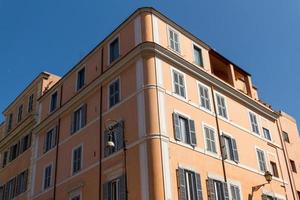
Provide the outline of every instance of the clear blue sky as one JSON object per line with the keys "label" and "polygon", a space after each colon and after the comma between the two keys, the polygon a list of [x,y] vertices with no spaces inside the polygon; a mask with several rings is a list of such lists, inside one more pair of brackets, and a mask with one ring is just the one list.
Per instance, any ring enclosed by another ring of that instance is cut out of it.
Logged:
{"label": "clear blue sky", "polygon": [[63,75],[94,47],[118,25],[137,8],[143,6],[152,6],[188,30],[228,58],[252,74],[254,83],[259,89],[260,98],[269,103],[275,108],[286,111],[292,115],[300,122],[300,111],[299,107],[300,91],[299,77],[300,71],[300,0],[253,0],[249,1],[233,0],[228,1],[206,0],[161,0],[157,1],[129,0],[110,1],[90,0],[72,0],[67,1],[55,0],[0,0],[0,107],[1,111],[30,83],[32,79],[42,71],[48,71],[59,75]]}

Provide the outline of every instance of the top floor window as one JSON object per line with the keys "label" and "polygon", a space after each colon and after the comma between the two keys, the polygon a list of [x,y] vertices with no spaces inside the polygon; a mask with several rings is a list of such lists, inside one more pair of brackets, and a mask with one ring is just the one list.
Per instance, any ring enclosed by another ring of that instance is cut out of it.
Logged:
{"label": "top floor window", "polygon": [[27,110],[29,113],[32,112],[33,108],[33,100],[34,96],[35,95],[31,94],[28,99],[28,110]]}
{"label": "top floor window", "polygon": [[259,130],[257,118],[255,114],[251,112],[249,112],[249,115],[251,124],[252,132],[257,133],[255,134],[259,134]]}
{"label": "top floor window", "polygon": [[23,111],[23,105],[20,105],[18,109],[18,115],[17,120],[19,123],[22,119]]}
{"label": "top floor window", "polygon": [[58,96],[57,91],[55,92],[51,95],[50,108],[50,112],[53,112],[57,107],[57,102]]}
{"label": "top floor window", "polygon": [[84,86],[85,82],[85,69],[84,67],[77,72],[77,84],[76,89],[79,90]]}
{"label": "top floor window", "polygon": [[169,42],[170,48],[179,53],[180,53],[180,49],[179,36],[178,32],[177,32],[174,30],[170,28],[169,29]]}
{"label": "top floor window", "polygon": [[120,80],[118,79],[114,81],[109,85],[109,106],[110,108],[117,104],[118,102],[119,104],[120,98]]}
{"label": "top floor window", "polygon": [[119,39],[118,37],[112,41],[109,45],[109,59],[110,63],[111,63],[116,60],[119,56]]}
{"label": "top floor window", "polygon": [[12,128],[13,119],[13,115],[11,112],[8,117],[8,122],[7,129],[8,133]]}
{"label": "top floor window", "polygon": [[175,94],[179,95],[180,96],[186,98],[185,83],[184,76],[181,72],[174,70],[173,71],[173,85]]}
{"label": "top floor window", "polygon": [[225,98],[219,94],[217,92],[216,97],[217,103],[218,115],[227,119],[228,118],[226,105],[225,100]]}
{"label": "top floor window", "polygon": [[290,141],[288,133],[284,132],[283,133],[283,140],[286,142],[290,143]]}
{"label": "top floor window", "polygon": [[201,67],[203,67],[203,61],[202,54],[202,50],[198,47],[194,45],[194,60],[195,64]]}

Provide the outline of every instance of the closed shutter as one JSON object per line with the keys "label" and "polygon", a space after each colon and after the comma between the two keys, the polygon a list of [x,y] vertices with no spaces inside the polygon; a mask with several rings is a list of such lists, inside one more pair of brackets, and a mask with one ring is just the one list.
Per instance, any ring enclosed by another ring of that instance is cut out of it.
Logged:
{"label": "closed shutter", "polygon": [[177,113],[173,113],[173,119],[174,129],[175,135],[175,139],[180,141],[181,139],[180,124],[179,119],[179,115]]}
{"label": "closed shutter", "polygon": [[196,184],[197,192],[196,190],[197,196],[197,200],[203,200],[202,189],[201,183],[201,179],[200,174],[196,173],[195,173]]}
{"label": "closed shutter", "polygon": [[103,200],[109,200],[109,193],[108,189],[109,187],[109,183],[104,183],[103,186]]}
{"label": "closed shutter", "polygon": [[119,177],[119,195],[118,193],[119,197],[119,200],[126,200],[126,180],[125,175],[123,175]]}
{"label": "closed shutter", "polygon": [[177,173],[177,178],[179,193],[179,199],[182,200],[187,200],[186,193],[186,189],[185,174],[184,169],[180,168],[178,168]]}
{"label": "closed shutter", "polygon": [[225,137],[223,134],[221,137],[221,152],[223,160],[227,159],[228,155],[227,154],[225,141]]}
{"label": "closed shutter", "polygon": [[232,138],[231,140],[233,151],[234,160],[235,162],[239,162],[239,157],[237,147],[236,140]]}
{"label": "closed shutter", "polygon": [[194,120],[188,120],[189,124],[189,130],[191,141],[191,145],[196,146],[197,141],[196,140],[195,125]]}
{"label": "closed shutter", "polygon": [[87,104],[84,104],[82,108],[82,117],[81,124],[82,122],[81,127],[81,128],[85,126],[87,121]]}
{"label": "closed shutter", "polygon": [[229,196],[228,187],[226,182],[221,183],[223,184],[224,198],[224,200],[229,200]]}
{"label": "closed shutter", "polygon": [[216,200],[216,196],[214,186],[214,180],[209,178],[208,177],[207,184],[208,192],[209,200]]}

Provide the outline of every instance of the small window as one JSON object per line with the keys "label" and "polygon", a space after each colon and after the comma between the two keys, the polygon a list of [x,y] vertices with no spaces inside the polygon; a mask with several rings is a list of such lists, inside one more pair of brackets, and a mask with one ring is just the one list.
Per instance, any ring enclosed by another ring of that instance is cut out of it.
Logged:
{"label": "small window", "polygon": [[259,149],[255,150],[257,151],[257,156],[259,164],[259,167],[260,171],[265,172],[267,170],[266,165],[266,161],[264,151],[263,151]]}
{"label": "small window", "polygon": [[103,199],[116,200],[125,200],[126,198],[125,177],[126,176],[121,176],[115,179],[105,183],[103,186]]}
{"label": "small window", "polygon": [[201,67],[203,67],[203,61],[202,54],[202,50],[198,47],[194,45],[194,56],[195,64]]}
{"label": "small window", "polygon": [[276,163],[271,161],[270,160],[271,169],[272,167],[272,172],[273,176],[278,178],[279,176]]}
{"label": "small window", "polygon": [[266,139],[271,141],[271,135],[269,129],[265,128],[263,128],[263,134],[265,139],[266,137]]}
{"label": "small window", "polygon": [[13,116],[12,112],[11,114],[10,112],[8,119],[7,131],[9,132],[12,128]]}
{"label": "small window", "polygon": [[180,167],[177,171],[178,186],[180,199],[200,200],[203,200],[202,190],[200,174],[197,173],[192,171],[181,168]]}
{"label": "small window", "polygon": [[290,161],[291,167],[293,172],[296,173],[297,173],[297,171],[295,161],[291,160]]}
{"label": "small window", "polygon": [[18,109],[18,115],[17,120],[19,123],[22,119],[23,111],[23,105],[20,105]]}
{"label": "small window", "polygon": [[28,113],[32,112],[33,108],[33,100],[34,96],[35,95],[31,94],[28,99]]}
{"label": "small window", "polygon": [[230,190],[232,198],[232,200],[241,200],[240,188],[238,186],[234,185],[231,184],[230,186]]}
{"label": "small window", "polygon": [[111,141],[113,142],[115,146],[113,147],[105,147],[104,156],[106,157],[122,149],[124,145],[123,142],[124,132],[124,124],[122,120],[111,127],[112,130],[110,131],[106,130],[104,133],[104,139],[105,145],[109,139]]}
{"label": "small window", "polygon": [[180,47],[179,38],[179,34],[174,30],[170,28],[169,29],[169,42],[170,48],[179,53],[180,53]]}
{"label": "small window", "polygon": [[208,110],[211,110],[210,105],[209,90],[206,86],[204,86],[201,84],[199,84],[200,101],[200,107],[204,108]]}
{"label": "small window", "polygon": [[74,133],[85,126],[86,125],[87,115],[86,117],[87,111],[87,104],[85,104],[82,106],[73,113],[72,118],[71,127],[71,131],[72,135]]}
{"label": "small window", "polygon": [[43,189],[45,190],[51,186],[51,179],[52,169],[52,165],[47,166],[44,170],[44,174],[43,185]]}
{"label": "small window", "polygon": [[184,98],[186,98],[185,84],[184,75],[181,73],[175,70],[173,70],[173,81],[174,93]]}
{"label": "small window", "polygon": [[206,126],[204,128],[205,138],[206,146],[206,150],[214,153],[217,153],[216,148],[215,138],[215,134],[214,130]]}
{"label": "small window", "polygon": [[79,90],[84,86],[85,82],[85,68],[83,68],[77,72],[77,87],[76,85],[77,92]]}
{"label": "small window", "polygon": [[218,109],[218,115],[226,119],[228,118],[226,105],[225,100],[225,98],[219,94],[216,94],[217,105]]}
{"label": "small window", "polygon": [[51,95],[50,108],[50,112],[52,112],[57,108],[57,104],[58,96],[57,92],[55,92]]}
{"label": "small window", "polygon": [[27,182],[28,174],[28,170],[27,170],[23,172],[17,176],[16,181],[17,182],[16,185],[16,195],[18,195],[26,191],[27,189]]}
{"label": "small window", "polygon": [[114,81],[109,85],[109,106],[110,108],[119,103],[120,99],[120,80],[118,79]]}
{"label": "small window", "polygon": [[209,178],[208,181],[208,193],[210,197],[210,199],[221,200],[229,199],[229,194],[228,187],[226,182],[221,182],[223,181],[216,180]]}
{"label": "small window", "polygon": [[82,146],[79,147],[73,150],[72,157],[73,155],[72,164],[72,173],[73,175],[79,172],[82,168]]}
{"label": "small window", "polygon": [[233,161],[238,162],[239,162],[239,157],[237,147],[236,141],[235,139],[230,137],[226,135],[222,135],[221,139],[222,151],[222,155],[223,159],[227,159],[227,158]]}
{"label": "small window", "polygon": [[110,63],[111,63],[117,59],[118,57],[119,59],[119,39],[118,37],[110,43],[109,48],[109,59]]}
{"label": "small window", "polygon": [[182,142],[189,144],[193,146],[196,146],[196,140],[195,125],[194,121],[183,116],[178,114],[179,113],[173,113],[173,119],[174,129],[175,139]]}
{"label": "small window", "polygon": [[289,137],[288,133],[284,132],[283,133],[283,138],[285,142],[290,143]]}
{"label": "small window", "polygon": [[46,133],[44,145],[44,152],[46,152],[53,148],[54,147],[55,147],[57,139],[57,127],[56,127],[52,129]]}
{"label": "small window", "polygon": [[252,132],[257,133],[255,134],[259,134],[259,130],[257,118],[255,114],[251,112],[249,112],[249,115],[251,124]]}

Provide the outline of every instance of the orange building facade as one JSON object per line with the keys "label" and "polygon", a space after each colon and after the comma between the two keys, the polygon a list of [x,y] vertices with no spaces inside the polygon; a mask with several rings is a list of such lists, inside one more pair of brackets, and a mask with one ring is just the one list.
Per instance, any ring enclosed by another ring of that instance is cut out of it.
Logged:
{"label": "orange building facade", "polygon": [[208,199],[212,200],[281,199],[300,199],[300,141],[296,121],[286,113],[273,110],[270,106],[259,99],[257,89],[252,83],[250,74],[218,53],[206,44],[153,8],[139,8],[66,74],[62,78],[46,72],[41,73],[3,112],[5,120],[0,126],[0,200],[22,199],[92,200],[96,199],[111,200],[133,199],[142,200],[197,200]]}

